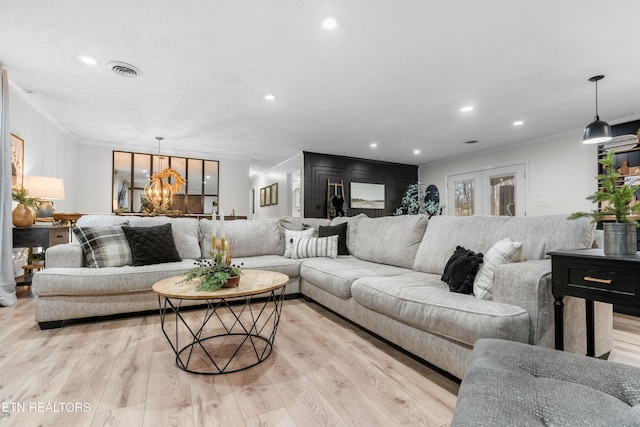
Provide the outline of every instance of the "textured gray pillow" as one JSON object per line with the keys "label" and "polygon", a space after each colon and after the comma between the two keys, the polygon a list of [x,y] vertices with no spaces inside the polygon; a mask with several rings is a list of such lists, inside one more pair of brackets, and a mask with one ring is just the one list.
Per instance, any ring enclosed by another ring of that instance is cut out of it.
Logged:
{"label": "textured gray pillow", "polygon": [[132,258],[130,248],[124,233],[120,225],[115,226],[93,227],[74,227],[72,230],[76,237],[82,248],[87,265],[91,268],[116,267],[132,264]]}

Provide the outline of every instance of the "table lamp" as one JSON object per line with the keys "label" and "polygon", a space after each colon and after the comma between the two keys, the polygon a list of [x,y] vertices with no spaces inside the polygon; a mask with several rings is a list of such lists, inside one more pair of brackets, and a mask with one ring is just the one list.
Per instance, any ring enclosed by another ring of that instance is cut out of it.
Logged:
{"label": "table lamp", "polygon": [[53,204],[52,200],[65,200],[64,185],[63,180],[59,178],[35,176],[26,176],[24,187],[28,190],[29,197],[40,198],[39,209],[35,212],[36,220],[42,222],[53,221]]}

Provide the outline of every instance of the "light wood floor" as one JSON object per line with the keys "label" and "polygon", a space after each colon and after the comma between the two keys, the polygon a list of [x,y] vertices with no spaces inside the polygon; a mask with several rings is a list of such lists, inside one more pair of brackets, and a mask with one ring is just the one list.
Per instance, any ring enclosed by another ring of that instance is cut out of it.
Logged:
{"label": "light wood floor", "polygon": [[[452,418],[458,387],[456,383],[372,337],[316,305],[307,303],[300,299],[285,302],[274,351],[267,361],[246,371],[219,376],[204,376],[185,373],[176,367],[173,354],[161,330],[157,315],[67,326],[60,329],[41,331],[33,320],[34,300],[27,291],[22,291],[17,306],[0,308],[0,397],[3,411],[0,415],[0,426],[165,426],[389,426],[402,425],[447,426]],[[640,366],[640,318],[615,314],[614,349],[609,360]]]}

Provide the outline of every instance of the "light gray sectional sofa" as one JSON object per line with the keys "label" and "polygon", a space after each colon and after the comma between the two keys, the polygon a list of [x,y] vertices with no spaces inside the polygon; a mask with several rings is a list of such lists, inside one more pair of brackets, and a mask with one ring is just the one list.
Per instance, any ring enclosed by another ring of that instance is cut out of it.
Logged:
{"label": "light gray sectional sofa", "polygon": [[[430,219],[423,215],[373,218],[360,215],[352,218],[320,219],[288,218],[226,222],[227,239],[233,242],[234,264],[244,263],[243,268],[257,268],[283,272],[291,277],[285,293],[292,295],[303,295],[455,376],[463,378],[465,359],[479,338],[496,338],[549,347],[554,343],[551,264],[545,253],[555,250],[592,247],[595,226],[585,219],[569,221],[562,215],[531,217],[461,217],[437,216]],[[107,215],[91,215],[81,217],[78,226],[114,225],[128,220],[131,226],[147,226],[170,222],[181,262],[137,267],[128,266],[91,269],[83,266],[82,248],[76,243],[54,246],[47,250],[47,268],[34,275],[32,289],[36,296],[36,320],[43,326],[62,320],[157,309],[157,300],[150,287],[157,280],[182,273],[191,267],[195,259],[208,256],[211,239],[211,221],[188,218],[122,217]],[[450,292],[440,279],[445,265],[457,245],[483,253],[505,236],[522,243],[524,261],[501,265],[495,270],[492,301]],[[336,225],[347,221],[347,246],[351,255],[332,258],[309,258],[301,260],[284,258],[285,229],[296,230],[323,225]],[[583,300],[568,298],[565,304],[565,350],[584,354],[586,347]],[[596,303],[596,352],[600,355],[611,350],[612,309],[610,305]]]}

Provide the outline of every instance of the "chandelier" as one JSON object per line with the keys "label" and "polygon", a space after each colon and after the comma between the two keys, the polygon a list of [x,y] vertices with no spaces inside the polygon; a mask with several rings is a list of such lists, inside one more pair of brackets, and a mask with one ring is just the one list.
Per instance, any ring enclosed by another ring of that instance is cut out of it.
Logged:
{"label": "chandelier", "polygon": [[[147,201],[152,204],[155,212],[169,209],[172,202],[174,193],[179,192],[182,186],[186,184],[186,180],[174,169],[170,167],[166,167],[159,172],[152,174],[150,181],[145,185],[144,192]],[[160,142],[165,138],[161,137],[155,137],[158,141],[158,150],[159,168],[161,170],[163,157],[160,154]],[[169,178],[173,178],[175,182],[173,185],[169,183]]]}

